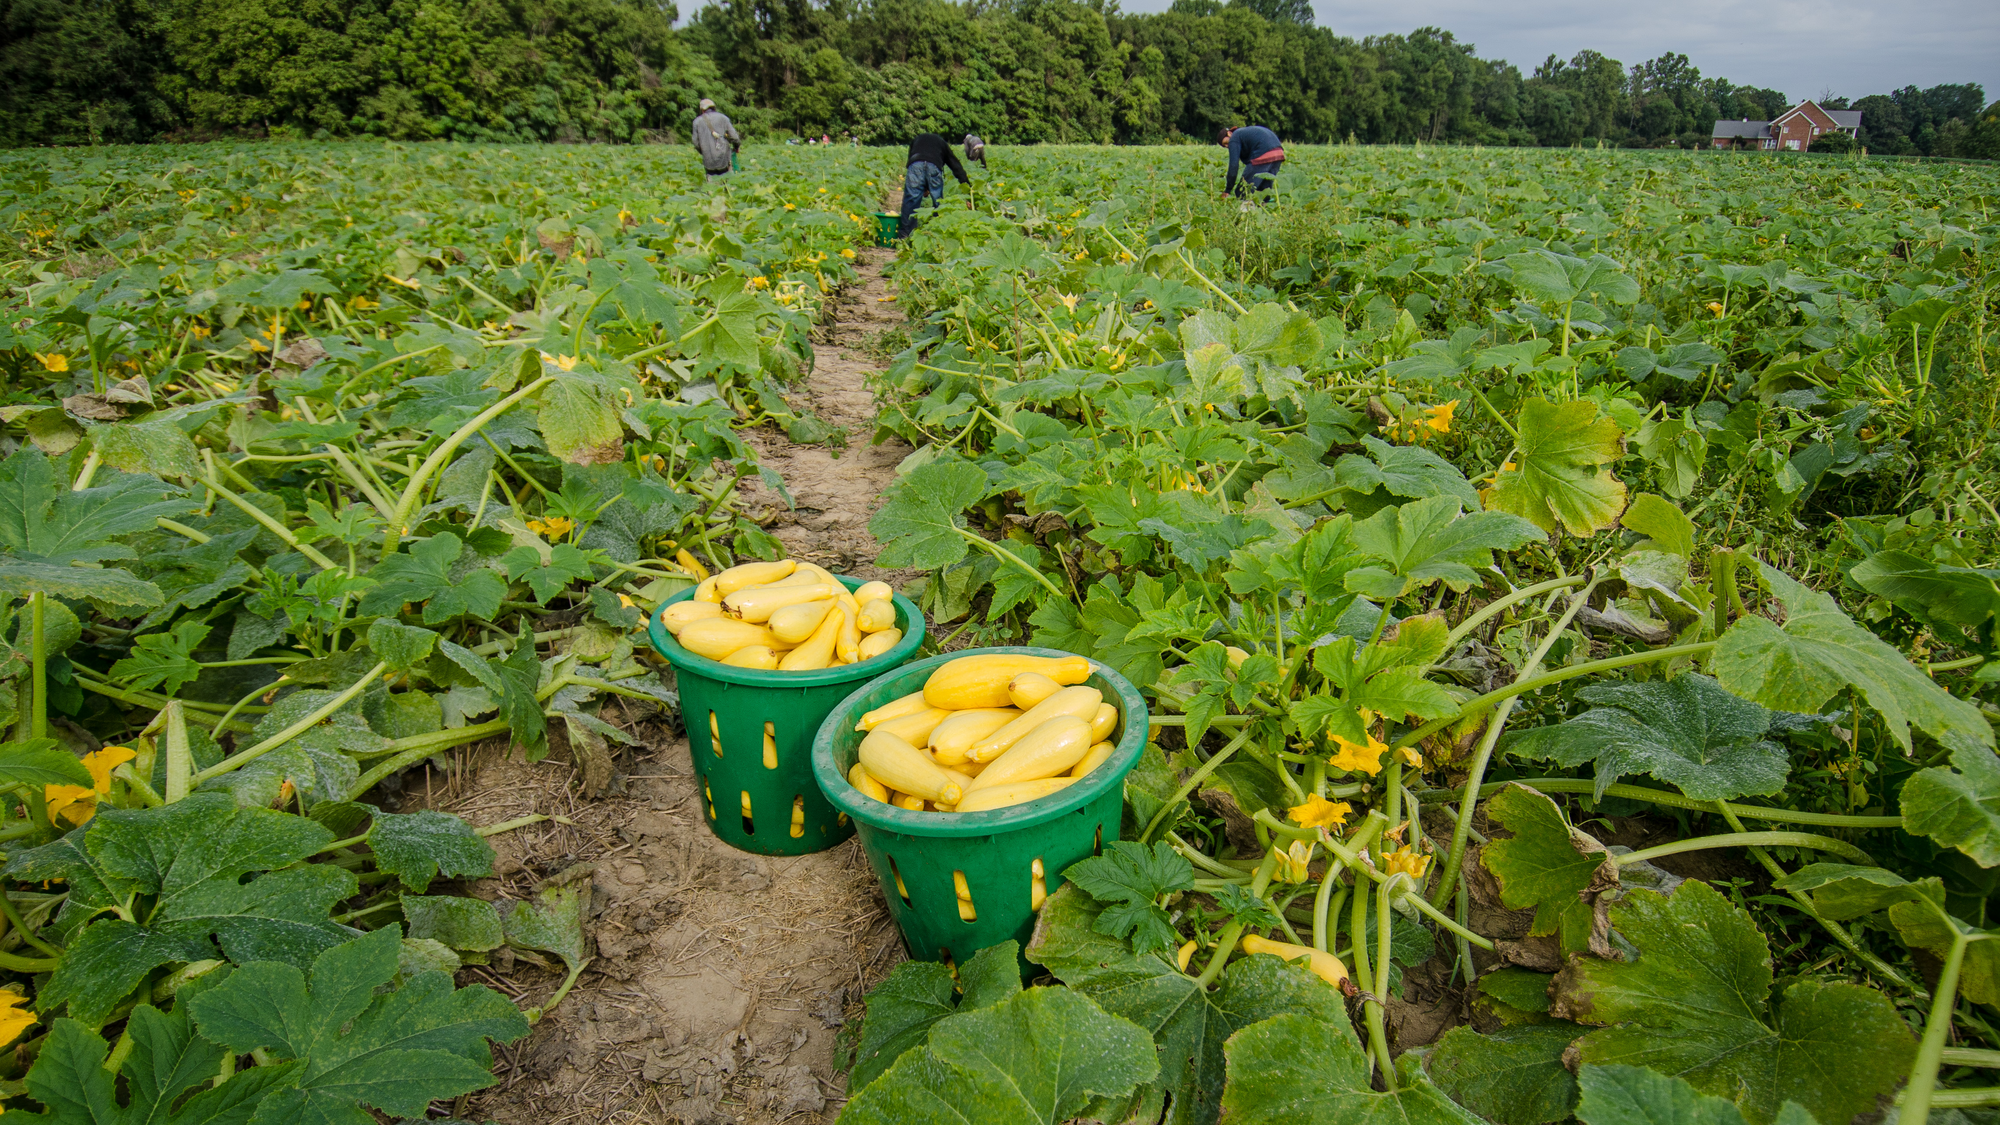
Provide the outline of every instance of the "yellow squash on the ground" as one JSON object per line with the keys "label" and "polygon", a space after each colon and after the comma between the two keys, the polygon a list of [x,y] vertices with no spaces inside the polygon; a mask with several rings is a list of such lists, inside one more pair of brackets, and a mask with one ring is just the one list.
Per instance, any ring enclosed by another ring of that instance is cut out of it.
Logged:
{"label": "yellow squash on the ground", "polygon": [[1302,957],[1308,958],[1306,967],[1329,984],[1338,987],[1349,975],[1345,964],[1336,956],[1331,953],[1296,944],[1269,940],[1253,934],[1243,938],[1241,944],[1247,954],[1269,953],[1289,962]]}

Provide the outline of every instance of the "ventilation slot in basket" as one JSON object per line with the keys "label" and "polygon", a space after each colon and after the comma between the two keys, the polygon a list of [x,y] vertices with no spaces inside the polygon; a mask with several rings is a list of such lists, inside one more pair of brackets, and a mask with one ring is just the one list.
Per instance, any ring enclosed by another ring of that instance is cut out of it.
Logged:
{"label": "ventilation slot in basket", "polygon": [[1039,911],[1047,896],[1045,869],[1042,858],[1038,857],[1031,862],[1031,911]]}
{"label": "ventilation slot in basket", "polygon": [[741,792],[741,812],[743,832],[747,835],[754,835],[754,824],[752,814],[752,804],[750,794],[746,790]]}
{"label": "ventilation slot in basket", "polygon": [[902,878],[898,867],[893,857],[887,857],[896,891],[907,909],[912,905],[909,894]]}
{"label": "ventilation slot in basket", "polygon": [[763,724],[763,763],[765,768],[774,770],[778,767],[777,752],[774,723],[768,721]]}
{"label": "ventilation slot in basket", "polygon": [[720,737],[718,720],[715,711],[710,711],[709,716],[709,728],[711,736],[711,744],[714,755],[719,759],[723,756],[722,742]]}
{"label": "ventilation slot in basket", "polygon": [[804,800],[802,794],[794,797],[789,835],[793,838],[802,838],[804,834],[805,821]]}
{"label": "ventilation slot in basket", "polygon": [[977,913],[973,903],[968,883],[962,871],[954,870],[953,879],[959,916],[963,922],[970,923],[977,921]]}

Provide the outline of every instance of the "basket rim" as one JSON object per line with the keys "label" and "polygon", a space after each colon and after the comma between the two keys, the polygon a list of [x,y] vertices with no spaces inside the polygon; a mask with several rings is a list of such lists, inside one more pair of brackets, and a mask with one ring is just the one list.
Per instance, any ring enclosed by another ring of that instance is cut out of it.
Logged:
{"label": "basket rim", "polygon": [[[920,609],[909,598],[892,589],[892,600],[905,627],[903,637],[885,653],[858,663],[808,671],[788,671],[742,668],[704,657],[684,648],[663,626],[660,614],[669,606],[693,599],[696,587],[692,586],[667,598],[648,618],[648,637],[655,650],[679,671],[691,672],[718,681],[746,686],[776,688],[808,688],[874,678],[894,669],[916,652],[926,639],[925,619]],[[868,581],[845,575],[833,576],[851,591]]]}
{"label": "basket rim", "polygon": [[[1084,779],[1051,795],[1000,809],[968,813],[919,812],[897,808],[863,796],[852,787],[834,761],[834,742],[844,728],[851,728],[858,717],[858,699],[882,682],[899,676],[918,676],[961,656],[1003,654],[1057,657],[1082,655],[1049,648],[1026,646],[997,646],[952,651],[912,662],[882,674],[851,693],[825,719],[814,737],[812,759],[814,776],[828,800],[857,823],[905,835],[944,838],[991,836],[1051,821],[1096,801],[1110,786],[1121,786],[1143,752],[1150,724],[1149,710],[1140,691],[1110,665],[1088,657],[1093,672],[1103,677],[1118,697],[1124,731],[1111,757]],[[1144,724],[1131,721],[1133,715],[1146,717]]]}

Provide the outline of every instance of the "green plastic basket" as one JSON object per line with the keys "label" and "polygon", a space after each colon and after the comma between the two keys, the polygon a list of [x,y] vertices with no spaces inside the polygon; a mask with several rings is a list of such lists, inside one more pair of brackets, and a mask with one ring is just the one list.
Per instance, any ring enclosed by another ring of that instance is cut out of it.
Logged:
{"label": "green plastic basket", "polygon": [[894,244],[900,225],[900,213],[875,212],[875,245],[879,247],[890,247]]}
{"label": "green plastic basket", "polygon": [[[887,652],[867,661],[807,672],[786,672],[733,667],[688,651],[666,631],[657,612],[649,620],[649,636],[654,648],[676,668],[682,715],[707,822],[718,838],[740,850],[766,855],[797,855],[825,850],[854,834],[850,819],[826,800],[813,775],[811,758],[813,737],[824,719],[860,682],[903,664],[917,651],[924,638],[924,618],[914,603],[897,593],[893,599],[903,638]],[[693,598],[692,587],[666,600],[661,608]],[[763,742],[768,725],[776,751],[768,755]],[[858,579],[839,577],[851,591],[864,583]],[[793,810],[803,807],[803,825],[793,826]],[[746,794],[752,816],[741,814]]]}
{"label": "green plastic basket", "polygon": [[[1072,655],[1043,647],[994,647],[949,653],[914,662],[876,679],[836,707],[821,726],[813,746],[813,766],[818,783],[832,803],[852,819],[912,958],[964,964],[976,951],[1011,938],[1025,946],[1034,925],[1033,862],[1041,859],[1045,891],[1052,894],[1069,864],[1098,852],[1120,832],[1124,778],[1139,760],[1147,736],[1147,707],[1139,691],[1115,671],[1095,661],[1088,681],[1121,711],[1113,755],[1080,781],[1040,800],[990,811],[960,814],[909,811],[876,801],[855,790],[846,779],[864,735],[854,729],[863,713],[920,689],[935,668],[951,660],[974,654]],[[953,874],[964,875],[977,920],[961,920]]]}

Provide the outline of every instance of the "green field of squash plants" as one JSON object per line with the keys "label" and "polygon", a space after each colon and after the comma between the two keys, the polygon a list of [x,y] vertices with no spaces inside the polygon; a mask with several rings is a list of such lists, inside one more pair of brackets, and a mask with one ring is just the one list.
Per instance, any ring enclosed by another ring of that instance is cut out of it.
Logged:
{"label": "green field of squash plants", "polygon": [[[1225,199],[1214,149],[1004,148],[889,267],[909,322],[881,341],[878,434],[840,434],[794,403],[820,320],[899,174],[899,150],[749,148],[744,171],[712,186],[678,149],[242,144],[1,154],[0,483],[0,784],[5,786],[0,1092],[9,1111],[65,1122],[406,1118],[491,1082],[489,1041],[517,1041],[542,1014],[448,974],[507,946],[583,971],[590,955],[584,898],[564,887],[504,906],[431,889],[491,868],[485,833],[446,813],[389,814],[364,800],[379,783],[454,747],[502,736],[533,760],[556,722],[585,755],[624,735],[593,713],[611,695],[671,706],[675,695],[634,626],[703,566],[783,553],[737,499],[747,479],[784,494],[739,431],[772,426],[796,444],[898,438],[914,447],[871,524],[884,568],[915,570],[936,647],[1026,642],[1094,656],[1145,690],[1157,739],[1127,782],[1123,838],[1063,873],[1024,949],[1002,944],[959,966],[910,961],[875,989],[849,1057],[847,1122],[1688,1123],[1981,1119],[2000,1103],[1999,757],[2000,474],[1993,328],[2000,177],[1991,167],[1588,150],[1302,147],[1268,199]],[[1337,954],[1340,967],[1242,950],[1246,938]]]}

